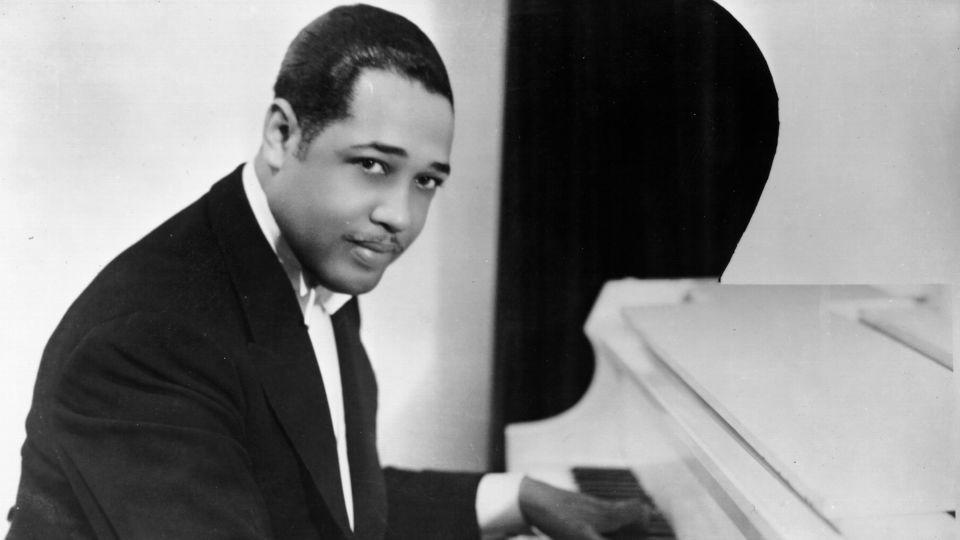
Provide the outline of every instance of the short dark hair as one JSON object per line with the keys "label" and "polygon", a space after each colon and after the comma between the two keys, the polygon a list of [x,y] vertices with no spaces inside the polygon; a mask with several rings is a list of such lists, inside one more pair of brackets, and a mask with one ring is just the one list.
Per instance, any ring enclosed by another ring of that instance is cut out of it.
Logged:
{"label": "short dark hair", "polygon": [[298,154],[302,156],[310,142],[330,123],[347,118],[352,101],[355,81],[364,69],[384,69],[419,82],[430,92],[443,96],[453,105],[453,96],[445,66],[432,42],[417,26],[402,16],[376,7],[359,4],[338,7],[322,15],[303,28],[291,43],[282,62],[274,88],[275,97],[287,100],[296,114],[303,133]]}

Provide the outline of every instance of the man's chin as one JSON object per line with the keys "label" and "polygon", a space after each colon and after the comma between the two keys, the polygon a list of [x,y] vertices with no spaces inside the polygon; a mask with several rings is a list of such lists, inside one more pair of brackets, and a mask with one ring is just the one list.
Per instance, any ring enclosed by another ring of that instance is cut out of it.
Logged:
{"label": "man's chin", "polygon": [[326,276],[318,276],[318,284],[331,291],[355,296],[367,293],[374,289],[380,281],[383,274],[382,270],[379,271],[366,269],[366,270],[348,272],[333,274]]}

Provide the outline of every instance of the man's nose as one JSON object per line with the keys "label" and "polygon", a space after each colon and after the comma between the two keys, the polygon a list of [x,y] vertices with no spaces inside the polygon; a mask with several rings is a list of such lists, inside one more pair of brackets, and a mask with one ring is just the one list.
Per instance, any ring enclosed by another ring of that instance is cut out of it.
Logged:
{"label": "man's nose", "polygon": [[398,233],[408,228],[411,221],[411,199],[409,187],[403,183],[398,183],[383,191],[371,213],[371,220],[381,225],[391,233]]}

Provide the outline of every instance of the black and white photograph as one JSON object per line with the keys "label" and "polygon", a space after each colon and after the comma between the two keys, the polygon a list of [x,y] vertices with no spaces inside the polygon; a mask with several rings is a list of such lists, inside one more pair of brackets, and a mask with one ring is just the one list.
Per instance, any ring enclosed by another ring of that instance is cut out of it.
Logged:
{"label": "black and white photograph", "polygon": [[0,330],[5,375],[0,380],[0,534],[12,539],[127,538],[951,539],[956,537],[960,379],[953,375],[960,309],[960,4],[949,0],[372,0],[361,5],[332,1],[4,0],[0,6]]}

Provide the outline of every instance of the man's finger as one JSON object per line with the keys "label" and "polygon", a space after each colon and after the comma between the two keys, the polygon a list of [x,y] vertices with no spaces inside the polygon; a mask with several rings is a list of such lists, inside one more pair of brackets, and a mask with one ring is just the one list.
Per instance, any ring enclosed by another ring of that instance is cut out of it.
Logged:
{"label": "man's finger", "polygon": [[637,523],[645,525],[653,511],[649,505],[640,499],[629,499],[631,500],[613,501],[608,502],[608,510],[604,513],[604,518],[598,527],[601,531],[606,532],[618,529],[626,525]]}
{"label": "man's finger", "polygon": [[597,531],[592,527],[588,526],[583,529],[584,536],[582,537],[586,540],[605,540],[603,536]]}

